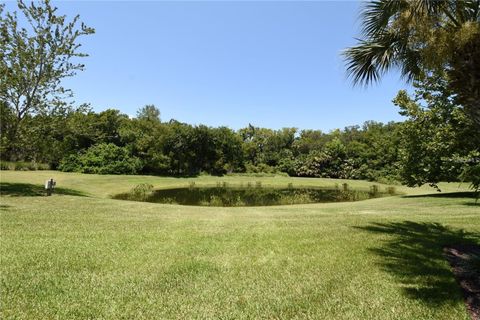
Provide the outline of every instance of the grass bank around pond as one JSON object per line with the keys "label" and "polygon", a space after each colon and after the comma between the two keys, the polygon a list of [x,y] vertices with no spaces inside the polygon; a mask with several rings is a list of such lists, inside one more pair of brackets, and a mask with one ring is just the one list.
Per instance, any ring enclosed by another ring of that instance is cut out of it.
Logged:
{"label": "grass bank around pond", "polygon": [[[76,191],[92,197],[109,198],[117,194],[128,192],[137,185],[143,183],[148,183],[153,185],[155,189],[161,189],[187,187],[193,182],[198,186],[215,186],[219,183],[225,182],[230,186],[246,185],[250,182],[254,187],[257,182],[266,187],[287,187],[290,183],[295,187],[335,187],[347,183],[352,189],[367,190],[373,185],[377,185],[383,190],[389,186],[384,184],[360,180],[316,178],[305,178],[278,176],[261,177],[242,175],[217,177],[213,176],[202,176],[190,178],[161,177],[155,176],[127,175],[103,175],[72,173],[44,170],[46,171],[0,171],[1,183],[16,183],[31,184],[43,187],[46,180],[53,177],[57,182],[57,187]],[[407,194],[417,194],[436,193],[435,189],[427,186],[419,188],[409,188],[395,184],[396,192]],[[440,186],[443,192],[455,192],[468,191],[468,183],[441,183]]]}
{"label": "grass bank around pond", "polygon": [[[202,177],[190,179],[132,176],[102,176],[44,171],[18,172],[1,170],[0,239],[0,319],[79,319],[92,318],[115,319],[292,319],[468,319],[461,292],[442,253],[443,245],[480,243],[480,208],[458,184],[442,184],[442,190],[458,193],[438,194],[430,188],[413,189],[396,187],[407,195],[353,202],[266,207],[242,207],[222,208],[167,205],[109,199],[110,195],[127,191],[139,183],[151,183],[157,188],[185,186],[192,180],[197,184],[215,184],[218,180],[233,183],[261,181],[265,185],[285,184],[327,186],[344,182],[330,179],[307,179],[280,177]],[[38,188],[51,176],[63,190],[50,197],[42,196]],[[369,188],[372,182],[348,181],[350,187]]]}

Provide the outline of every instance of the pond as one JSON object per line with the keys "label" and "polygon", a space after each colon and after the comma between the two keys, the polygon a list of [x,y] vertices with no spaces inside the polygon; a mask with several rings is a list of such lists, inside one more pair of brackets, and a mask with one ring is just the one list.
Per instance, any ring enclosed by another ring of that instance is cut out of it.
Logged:
{"label": "pond", "polygon": [[214,206],[223,207],[246,206],[263,206],[316,203],[339,202],[356,201],[393,195],[391,190],[381,192],[377,186],[372,186],[369,191],[353,190],[346,188],[329,188],[295,187],[278,188],[270,187],[189,187],[168,189],[152,190],[141,192],[133,192],[116,195],[114,198],[118,199],[170,204],[174,204],[198,206]]}

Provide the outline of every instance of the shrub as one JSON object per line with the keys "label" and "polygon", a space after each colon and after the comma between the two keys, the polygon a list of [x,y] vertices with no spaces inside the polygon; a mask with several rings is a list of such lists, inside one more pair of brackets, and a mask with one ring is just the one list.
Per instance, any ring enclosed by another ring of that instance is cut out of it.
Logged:
{"label": "shrub", "polygon": [[394,186],[390,186],[386,188],[386,192],[390,195],[395,195],[396,193],[396,188]]}
{"label": "shrub", "polygon": [[14,170],[17,171],[27,171],[29,170],[28,165],[27,165],[23,162],[18,162],[14,164]]}
{"label": "shrub", "polygon": [[66,155],[61,161],[59,166],[59,170],[66,172],[81,172],[81,168],[79,164],[79,156],[74,154],[69,154],[71,155]]}
{"label": "shrub", "polygon": [[2,161],[1,163],[0,161],[0,170],[11,170],[11,168],[7,162]]}
{"label": "shrub", "polygon": [[464,181],[469,181],[470,183],[470,187],[474,190],[475,194],[476,202],[477,204],[479,197],[480,199],[480,163],[476,163],[478,164],[467,166],[465,167],[463,171],[461,176]]}
{"label": "shrub", "polygon": [[136,200],[145,201],[148,197],[153,191],[153,185],[145,183],[143,183],[136,186],[131,190],[130,194],[132,199]]}
{"label": "shrub", "polygon": [[49,164],[41,163],[35,163],[36,170],[50,170],[51,168]]}
{"label": "shrub", "polygon": [[259,165],[254,165],[250,163],[246,163],[248,164],[245,164],[246,173],[252,173],[273,174],[277,173],[277,172],[276,168],[263,163],[257,164]]}
{"label": "shrub", "polygon": [[85,173],[104,174],[137,174],[142,168],[141,160],[136,157],[131,156],[129,152],[126,148],[116,146],[115,144],[109,143],[102,143],[90,147],[85,153],[81,153],[77,155],[69,155],[62,160],[60,164],[59,169],[63,171],[73,171]]}
{"label": "shrub", "polygon": [[370,188],[370,194],[372,197],[376,197],[378,195],[379,191],[379,187],[376,185],[371,185]]}
{"label": "shrub", "polygon": [[3,170],[7,170],[26,171],[45,170],[49,170],[50,168],[51,167],[47,164],[34,162],[28,162],[22,161],[14,162],[2,161],[0,165],[0,169]]}

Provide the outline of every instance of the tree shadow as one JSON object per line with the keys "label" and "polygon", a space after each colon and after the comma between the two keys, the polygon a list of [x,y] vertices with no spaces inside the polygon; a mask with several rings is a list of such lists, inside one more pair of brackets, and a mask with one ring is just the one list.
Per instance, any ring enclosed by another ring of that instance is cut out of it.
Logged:
{"label": "tree shadow", "polygon": [[480,235],[466,232],[460,229],[456,230],[437,223],[420,223],[408,221],[403,222],[377,223],[363,227],[354,227],[371,233],[385,234],[392,237],[381,247],[369,249],[382,259],[379,263],[383,270],[391,274],[401,285],[404,293],[407,297],[420,300],[431,305],[437,305],[456,303],[464,299],[443,253],[443,247],[454,245],[471,245],[480,243]]}
{"label": "tree shadow", "polygon": [[[44,187],[42,185],[38,185],[21,183],[8,183],[0,182],[0,195],[3,196],[21,197],[24,196],[45,196],[46,194]],[[79,191],[71,189],[65,188],[55,188],[54,194],[68,195],[77,196],[86,196],[85,194]]]}
{"label": "tree shadow", "polygon": [[466,202],[463,204],[471,206],[480,204],[478,200],[480,196],[479,192],[471,191],[467,191],[465,192],[459,192],[437,193],[432,194],[412,195],[406,195],[402,197],[407,198],[463,198],[475,200],[472,202]]}
{"label": "tree shadow", "polygon": [[424,198],[428,197],[437,198],[471,198],[475,199],[477,197],[477,193],[474,191],[468,191],[464,192],[456,192],[440,193],[442,192],[430,194],[414,195],[406,195],[402,197],[406,198]]}

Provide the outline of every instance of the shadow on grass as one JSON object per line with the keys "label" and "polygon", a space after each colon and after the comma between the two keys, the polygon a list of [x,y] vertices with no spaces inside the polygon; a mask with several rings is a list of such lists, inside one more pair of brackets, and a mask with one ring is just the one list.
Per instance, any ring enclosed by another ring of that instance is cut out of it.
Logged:
{"label": "shadow on grass", "polygon": [[416,195],[406,195],[402,197],[409,198],[424,198],[428,197],[437,198],[471,198],[475,199],[477,197],[477,193],[473,191],[469,192],[465,192],[456,192],[440,193],[442,192],[430,194]]}
{"label": "shadow on grass", "polygon": [[[5,183],[1,182],[0,185],[0,195],[5,196],[21,197],[24,196],[45,196],[46,194],[44,187],[42,185],[38,185],[21,183]],[[79,191],[74,190],[65,188],[55,188],[54,194],[68,195],[77,196],[86,196],[85,194]]]}
{"label": "shadow on grass", "polygon": [[464,198],[471,199],[474,201],[472,202],[466,202],[463,204],[468,205],[480,205],[479,198],[480,194],[477,192],[473,191],[467,192],[469,191],[465,192],[459,192],[437,193],[432,194],[416,195],[407,195],[402,197],[407,198]]}
{"label": "shadow on grass", "polygon": [[377,223],[363,227],[355,227],[373,233],[384,234],[392,237],[383,245],[370,250],[381,258],[380,266],[387,272],[393,275],[396,280],[402,285],[404,293],[407,297],[420,300],[431,305],[439,305],[453,303],[463,300],[462,294],[443,253],[443,247],[454,245],[470,245],[480,242],[480,235],[452,229],[437,223],[419,223],[408,221],[403,222]]}

